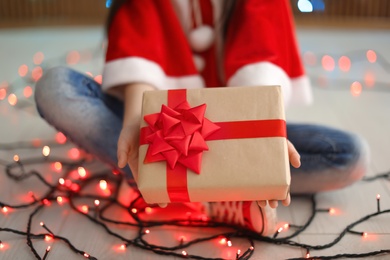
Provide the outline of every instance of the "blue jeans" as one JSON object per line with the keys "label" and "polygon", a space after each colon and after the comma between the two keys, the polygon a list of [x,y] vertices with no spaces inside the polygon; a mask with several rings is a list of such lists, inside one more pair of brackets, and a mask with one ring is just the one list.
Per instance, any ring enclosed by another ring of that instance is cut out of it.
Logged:
{"label": "blue jeans", "polygon": [[[114,97],[103,93],[99,84],[90,77],[65,67],[56,67],[46,72],[36,85],[35,98],[39,113],[47,122],[66,135],[70,140],[112,167],[117,169],[117,141],[122,127],[123,109],[123,103]],[[342,188],[360,179],[364,174],[367,164],[367,149],[362,140],[353,134],[323,126],[304,124],[287,124],[288,139],[292,142],[300,154],[302,166],[298,169],[291,168],[291,194],[312,193]],[[125,175],[130,185],[135,187],[132,174],[128,166],[121,170]]]}

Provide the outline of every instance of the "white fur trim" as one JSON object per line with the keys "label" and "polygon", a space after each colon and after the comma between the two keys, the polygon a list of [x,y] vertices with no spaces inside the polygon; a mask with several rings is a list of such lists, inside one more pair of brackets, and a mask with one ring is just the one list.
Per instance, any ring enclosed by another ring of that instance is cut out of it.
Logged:
{"label": "white fur trim", "polygon": [[228,86],[248,86],[271,85],[280,85],[282,89],[285,106],[286,107],[293,104],[309,104],[312,99],[311,91],[309,81],[306,76],[290,79],[288,75],[279,67],[269,62],[259,62],[257,63],[247,65],[239,69],[228,81]]}
{"label": "white fur trim", "polygon": [[309,105],[313,103],[313,96],[310,82],[308,77],[306,76],[300,76],[302,77],[293,78],[291,79],[292,87],[292,95],[291,104],[292,106],[299,105]]}
{"label": "white fur trim", "polygon": [[135,82],[140,82],[149,84],[160,90],[174,89],[187,88],[185,89],[198,88],[203,88],[205,85],[203,80],[199,75],[195,75],[176,77],[167,76],[160,66],[156,63],[146,59],[138,57],[127,58],[117,59],[106,63],[103,72],[103,80],[102,87],[103,91],[108,92],[120,98],[115,91],[114,87],[125,84]]}

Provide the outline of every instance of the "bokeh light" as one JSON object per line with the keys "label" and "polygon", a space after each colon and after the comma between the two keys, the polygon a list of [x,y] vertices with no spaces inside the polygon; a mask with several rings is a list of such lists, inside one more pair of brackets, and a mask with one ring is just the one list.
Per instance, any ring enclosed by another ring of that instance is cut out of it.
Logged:
{"label": "bokeh light", "polygon": [[356,81],[351,84],[350,91],[352,95],[353,96],[355,97],[360,96],[360,95],[362,91],[362,86],[360,82],[359,82]]}
{"label": "bokeh light", "polygon": [[19,76],[23,77],[27,75],[28,71],[29,70],[27,65],[24,64],[20,66],[18,70],[18,72]]}
{"label": "bokeh light", "polygon": [[42,68],[39,66],[35,67],[32,71],[32,77],[34,81],[38,81],[42,76],[43,72]]}
{"label": "bokeh light", "polygon": [[308,65],[313,66],[317,63],[317,59],[316,55],[313,52],[307,51],[303,54],[303,57],[304,63]]}
{"label": "bokeh light", "polygon": [[80,55],[78,51],[71,51],[67,54],[66,59],[67,64],[72,65],[77,64],[80,60]]}
{"label": "bokeh light", "polygon": [[375,83],[375,75],[372,71],[369,71],[365,72],[364,78],[364,82],[366,87],[370,88],[374,87]]}
{"label": "bokeh light", "polygon": [[67,139],[66,137],[63,133],[59,132],[55,135],[55,139],[57,143],[61,144],[65,144]]}
{"label": "bokeh light", "polygon": [[23,91],[23,93],[24,97],[28,98],[32,96],[33,91],[31,86],[26,86]]}
{"label": "bokeh light", "polygon": [[351,66],[351,62],[349,58],[347,56],[343,56],[339,58],[338,65],[341,71],[346,72],[348,72],[349,71]]}
{"label": "bokeh light", "polygon": [[335,67],[335,63],[334,59],[330,56],[329,55],[325,55],[321,58],[323,59],[321,61],[323,69],[327,71],[333,71]]}
{"label": "bokeh light", "polygon": [[8,96],[8,101],[11,106],[15,106],[16,105],[18,100],[15,94],[14,95],[13,93]]}
{"label": "bokeh light", "polygon": [[44,54],[42,52],[39,52],[35,53],[33,57],[33,61],[35,65],[38,65],[42,63],[44,59]]}
{"label": "bokeh light", "polygon": [[376,52],[372,50],[368,50],[366,53],[367,60],[371,63],[375,63],[377,59],[377,57]]}

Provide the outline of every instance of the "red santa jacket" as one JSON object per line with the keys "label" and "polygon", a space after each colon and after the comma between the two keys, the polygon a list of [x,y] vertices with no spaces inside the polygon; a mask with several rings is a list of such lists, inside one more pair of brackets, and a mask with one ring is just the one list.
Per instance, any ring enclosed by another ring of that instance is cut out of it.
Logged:
{"label": "red santa jacket", "polygon": [[[213,26],[216,40],[208,50],[198,53],[192,51],[188,41],[189,32],[194,26],[193,15],[190,0],[128,0],[119,9],[109,29],[107,54],[103,75],[103,90],[115,94],[113,87],[122,84],[134,82],[142,82],[151,84],[158,89],[193,88],[227,86],[281,85],[282,87],[286,104],[304,103],[311,103],[311,90],[301,62],[295,36],[290,6],[287,0],[241,0],[237,1],[227,27],[226,35],[222,37],[222,28],[218,25],[221,18],[221,6],[224,1],[216,0],[200,0],[202,19],[203,24]],[[202,71],[198,71],[194,62],[194,54],[203,59],[205,65]]]}

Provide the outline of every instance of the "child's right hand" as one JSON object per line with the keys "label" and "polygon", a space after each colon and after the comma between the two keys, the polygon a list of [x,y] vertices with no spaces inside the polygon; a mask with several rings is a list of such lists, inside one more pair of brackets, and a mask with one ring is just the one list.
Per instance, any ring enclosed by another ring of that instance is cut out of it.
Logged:
{"label": "child's right hand", "polygon": [[118,167],[123,168],[128,163],[131,170],[133,174],[133,176],[137,176],[138,172],[138,159],[139,137],[141,117],[142,101],[143,93],[146,91],[154,90],[154,87],[148,84],[142,83],[132,83],[117,87],[123,93],[124,99],[124,112],[123,125],[118,141],[117,149]]}
{"label": "child's right hand", "polygon": [[118,141],[117,158],[118,156],[118,167],[123,168],[128,164],[134,176],[138,174],[138,158],[139,136],[139,126],[140,128],[139,122],[135,122],[129,125],[124,125],[121,131]]}

